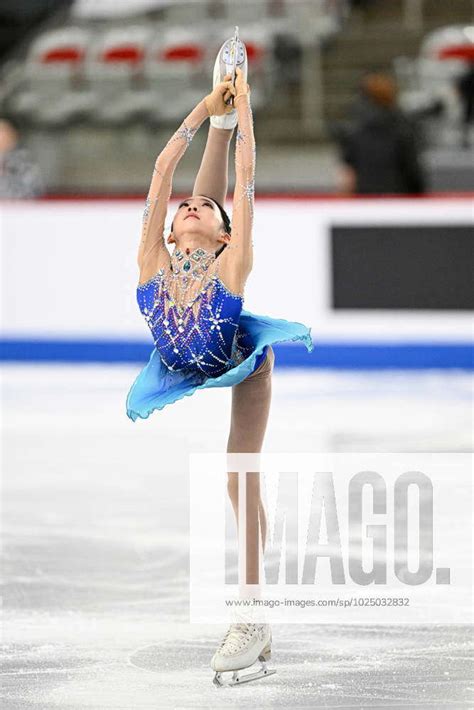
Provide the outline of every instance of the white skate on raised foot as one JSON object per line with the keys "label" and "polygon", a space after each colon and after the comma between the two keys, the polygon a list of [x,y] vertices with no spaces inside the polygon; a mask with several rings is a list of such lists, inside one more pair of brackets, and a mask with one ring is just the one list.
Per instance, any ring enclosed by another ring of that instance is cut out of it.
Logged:
{"label": "white skate on raised foot", "polygon": [[[238,28],[236,25],[234,36],[224,42],[219,51],[215,62],[213,76],[213,87],[222,82],[227,74],[231,74],[231,79],[235,86],[236,72],[238,66],[242,71],[244,79],[247,82],[247,76],[248,66],[246,49],[244,44],[239,38]],[[235,109],[227,114],[219,116],[214,115],[210,117],[210,121],[211,125],[217,128],[231,129],[236,127],[237,123],[237,110]],[[228,102],[232,102],[232,97]]]}
{"label": "white skate on raised foot", "polygon": [[[274,674],[276,670],[267,668],[266,663],[270,658],[272,637],[269,624],[243,623],[231,624],[220,646],[211,660],[211,668],[216,671],[213,682],[217,687],[235,686]],[[261,668],[253,672],[241,674],[240,671],[251,667],[258,659]],[[227,672],[232,672],[232,677],[228,680],[222,675]]]}

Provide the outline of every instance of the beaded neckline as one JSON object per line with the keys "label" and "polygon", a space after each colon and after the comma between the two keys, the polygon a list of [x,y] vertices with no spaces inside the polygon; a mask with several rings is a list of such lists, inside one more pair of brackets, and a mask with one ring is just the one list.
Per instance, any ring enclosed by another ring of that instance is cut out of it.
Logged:
{"label": "beaded neckline", "polygon": [[216,259],[215,253],[207,251],[200,247],[192,251],[189,248],[184,252],[178,248],[175,249],[170,259],[170,269],[174,276],[178,277],[186,284],[192,280],[202,280],[210,266]]}
{"label": "beaded neckline", "polygon": [[[223,283],[219,276],[213,275],[210,280],[216,281],[222,289],[226,291],[231,297],[244,301],[244,296],[233,292]],[[146,281],[140,284],[138,284],[137,289],[142,289],[146,287],[155,280],[159,280],[164,274],[164,270],[160,269],[159,271],[152,276]]]}

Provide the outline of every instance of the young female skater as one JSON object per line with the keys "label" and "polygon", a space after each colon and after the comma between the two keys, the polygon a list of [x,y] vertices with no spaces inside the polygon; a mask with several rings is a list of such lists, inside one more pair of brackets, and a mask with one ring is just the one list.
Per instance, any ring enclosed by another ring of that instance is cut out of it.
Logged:
{"label": "young female skater", "polygon": [[[224,43],[216,60],[213,91],[192,110],[157,158],[146,205],[138,256],[140,275],[137,291],[138,305],[152,333],[155,345],[148,362],[136,379],[127,396],[127,414],[133,421],[193,393],[199,388],[232,386],[231,421],[227,453],[257,453],[261,451],[269,413],[271,396],[271,377],[274,361],[273,342],[302,340],[310,352],[313,347],[309,328],[300,323],[253,314],[243,309],[245,283],[252,269],[253,255],[252,227],[254,204],[255,147],[249,89],[246,79],[246,56],[240,63],[244,70],[237,68],[235,86],[224,70],[223,52],[228,43]],[[271,634],[269,624],[232,624],[210,664],[216,672],[215,683],[221,684],[221,672],[234,671],[234,682],[244,681],[235,672],[270,656]],[[167,242],[176,246],[170,257],[163,235],[174,170],[199,127],[209,116],[211,121],[206,147],[191,197],[182,201],[174,216]],[[247,474],[247,584],[258,584],[258,523],[260,519],[262,550],[265,546],[266,520],[260,493],[258,473]],[[234,127],[237,123],[235,162],[236,179],[233,200],[232,225],[223,207],[227,191],[228,151]],[[238,485],[236,473],[228,473],[228,491],[234,510],[238,516]],[[226,103],[233,96],[234,109]],[[266,673],[253,673],[251,680]]]}

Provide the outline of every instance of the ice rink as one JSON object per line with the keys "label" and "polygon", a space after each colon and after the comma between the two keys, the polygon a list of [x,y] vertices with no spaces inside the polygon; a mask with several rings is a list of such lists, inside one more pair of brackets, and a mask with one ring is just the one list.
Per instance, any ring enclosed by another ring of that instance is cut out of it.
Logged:
{"label": "ice rink", "polygon": [[[230,411],[229,389],[205,390],[133,424],[125,414],[125,396],[140,367],[117,365],[43,365],[5,365],[3,372],[3,496],[4,614],[2,648],[3,710],[50,709],[139,710],[147,708],[351,708],[474,708],[471,626],[274,625],[272,663],[278,674],[239,688],[215,689],[209,662],[226,628],[220,625],[193,625],[188,622],[188,453],[225,451]],[[272,406],[265,444],[267,452],[464,452],[472,450],[472,377],[466,371],[364,372],[275,369]]]}

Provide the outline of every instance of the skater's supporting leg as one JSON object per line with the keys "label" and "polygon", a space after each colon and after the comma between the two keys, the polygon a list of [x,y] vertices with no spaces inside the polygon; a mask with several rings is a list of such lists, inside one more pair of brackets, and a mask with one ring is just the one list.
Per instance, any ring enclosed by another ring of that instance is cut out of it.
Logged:
{"label": "skater's supporting leg", "polygon": [[258,369],[241,382],[232,388],[231,424],[227,447],[227,453],[260,453],[261,451],[269,415],[271,399],[271,379],[274,362],[274,353],[272,347],[268,345],[267,356]]}
{"label": "skater's supporting leg", "polygon": [[[274,352],[269,346],[266,358],[259,368],[242,382],[233,387],[231,428],[227,448],[228,453],[260,453],[268,420],[271,400],[271,379],[274,361]],[[256,471],[246,473],[246,584],[259,584],[259,543],[260,537],[262,542],[262,553],[265,549],[267,524],[265,511],[260,492],[260,473]],[[237,473],[231,471],[228,475],[228,490],[238,523],[238,512],[239,482]]]}
{"label": "skater's supporting leg", "polygon": [[233,130],[216,128],[210,125],[208,135],[207,141],[199,171],[193,189],[193,195],[205,195],[216,200],[223,206],[227,195],[228,179],[228,168],[229,148]]}
{"label": "skater's supporting leg", "polygon": [[[265,551],[267,523],[265,510],[260,493],[260,472],[246,472],[246,584],[259,585],[259,568],[260,556],[259,543],[261,539],[262,553]],[[228,490],[237,521],[237,528],[239,531],[239,507],[238,503],[239,491],[239,479],[237,473],[228,473]]]}
{"label": "skater's supporting leg", "polygon": [[[231,428],[228,443],[228,454],[247,453],[256,455],[251,470],[242,475],[229,469],[228,489],[239,526],[239,486],[245,482],[246,504],[245,530],[246,574],[245,585],[239,584],[241,598],[261,598],[260,550],[264,551],[266,539],[266,517],[260,493],[260,455],[268,419],[271,399],[271,379],[274,361],[273,349],[269,347],[265,359],[258,369],[233,389]],[[223,646],[214,655],[211,665],[216,672],[214,682],[218,685],[223,683],[222,672],[231,669],[234,673],[231,684],[241,684],[246,681],[264,677],[275,672],[266,668],[265,662],[270,656],[272,639],[270,626],[266,623],[249,623],[255,610],[246,608],[241,612],[237,611],[237,622],[231,625]],[[248,668],[258,659],[262,665],[259,671],[241,677],[238,669]],[[240,563],[241,538],[239,534],[239,559]],[[258,640],[251,634],[258,634]],[[260,548],[260,533],[262,544]]]}

